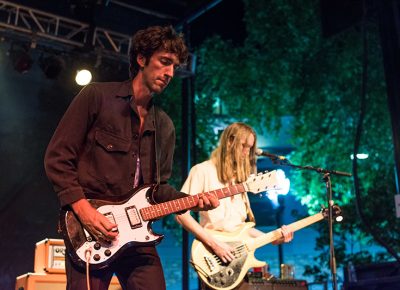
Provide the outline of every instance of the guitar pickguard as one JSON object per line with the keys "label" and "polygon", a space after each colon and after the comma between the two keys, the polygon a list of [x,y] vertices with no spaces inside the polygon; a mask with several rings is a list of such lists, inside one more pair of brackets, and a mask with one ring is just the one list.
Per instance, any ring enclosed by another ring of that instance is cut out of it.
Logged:
{"label": "guitar pickguard", "polygon": [[204,270],[201,272],[209,273],[205,275],[209,285],[218,288],[223,288],[228,287],[235,283],[238,279],[244,264],[246,261],[248,254],[245,245],[240,242],[227,242],[231,247],[235,249],[234,255],[235,257],[231,262],[227,263],[222,262],[219,257],[207,251],[202,252],[203,257],[203,262],[196,265],[198,268]]}
{"label": "guitar pickguard", "polygon": [[235,283],[238,279],[242,269],[247,257],[247,255],[243,255],[242,257],[235,259],[228,264],[224,265],[224,264],[220,265],[220,269],[219,272],[209,276],[207,279],[210,285],[214,286],[219,288],[228,287]]}

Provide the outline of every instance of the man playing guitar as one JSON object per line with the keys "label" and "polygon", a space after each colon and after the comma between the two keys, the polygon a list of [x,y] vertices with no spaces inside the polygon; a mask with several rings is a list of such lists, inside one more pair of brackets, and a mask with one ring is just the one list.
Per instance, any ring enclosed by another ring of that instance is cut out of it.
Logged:
{"label": "man playing guitar", "polygon": [[[170,82],[178,66],[186,61],[188,52],[182,36],[176,33],[171,26],[164,27],[154,26],[138,31],[133,37],[129,52],[130,64],[130,79],[123,82],[112,82],[92,83],[83,88],[72,102],[60,122],[48,146],[45,157],[46,172],[59,198],[61,207],[69,213],[63,219],[65,228],[73,218],[78,220],[77,226],[68,229],[64,237],[69,235],[74,238],[70,241],[65,239],[67,248],[66,263],[67,289],[107,289],[115,272],[123,289],[165,289],[165,282],[160,260],[154,245],[148,243],[136,244],[134,240],[119,245],[125,232],[120,219],[122,215],[110,214],[117,206],[111,205],[109,211],[102,213],[96,210],[93,200],[106,201],[122,197],[133,189],[148,184],[158,184],[153,188],[150,198],[159,203],[177,199],[187,195],[176,190],[167,183],[172,171],[173,154],[175,143],[175,129],[171,119],[162,109],[154,107],[153,96],[162,92]],[[138,204],[135,199],[133,204],[126,208],[121,204],[116,212],[122,212],[130,230],[139,230],[144,233],[143,209],[136,211]],[[192,207],[203,209],[213,208],[218,205],[218,200],[204,195],[200,197]],[[86,271],[74,261],[87,261],[87,267],[110,256],[114,257],[107,266]],[[83,253],[73,261],[75,247]],[[114,256],[113,248],[121,249],[118,256]],[[146,232],[143,240],[150,240]],[[82,225],[85,231],[81,231]]]}

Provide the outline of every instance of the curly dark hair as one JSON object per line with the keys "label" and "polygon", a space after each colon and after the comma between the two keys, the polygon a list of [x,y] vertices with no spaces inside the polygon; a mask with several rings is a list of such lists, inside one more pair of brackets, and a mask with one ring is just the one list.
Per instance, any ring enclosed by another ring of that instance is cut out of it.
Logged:
{"label": "curly dark hair", "polygon": [[157,51],[161,49],[171,53],[175,53],[179,59],[180,65],[186,62],[188,55],[188,50],[184,42],[183,35],[180,33],[175,32],[172,26],[152,26],[145,29],[137,31],[133,37],[129,54],[129,72],[131,78],[135,77],[139,70],[139,66],[136,59],[138,54],[143,55],[146,59],[147,64],[152,55]]}

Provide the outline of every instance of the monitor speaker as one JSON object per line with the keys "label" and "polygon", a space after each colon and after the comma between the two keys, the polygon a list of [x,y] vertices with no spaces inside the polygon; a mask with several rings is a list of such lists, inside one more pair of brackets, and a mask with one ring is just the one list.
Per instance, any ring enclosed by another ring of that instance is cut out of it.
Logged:
{"label": "monitor speaker", "polygon": [[308,290],[308,286],[307,281],[303,280],[275,280],[273,281],[265,281],[254,283],[249,283],[249,285],[248,289],[251,290]]}
{"label": "monitor speaker", "polygon": [[[15,290],[66,290],[66,274],[58,274],[36,273],[28,273],[17,277],[16,282]],[[120,286],[117,278],[113,277],[110,285],[108,290],[122,290],[121,286]]]}

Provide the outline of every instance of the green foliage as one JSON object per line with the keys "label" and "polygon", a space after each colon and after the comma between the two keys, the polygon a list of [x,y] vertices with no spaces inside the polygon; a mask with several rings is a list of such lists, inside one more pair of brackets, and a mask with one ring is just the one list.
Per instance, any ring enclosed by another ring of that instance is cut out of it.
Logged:
{"label": "green foliage", "polygon": [[[352,161],[349,157],[354,152],[355,132],[360,117],[363,58],[364,52],[360,24],[329,38],[323,38],[320,30],[319,1],[244,0],[245,8],[245,20],[248,36],[243,46],[237,47],[231,42],[215,36],[205,41],[196,51],[199,61],[196,76],[196,127],[197,162],[206,159],[217,140],[217,133],[213,131],[213,127],[235,120],[244,121],[254,126],[259,133],[264,133],[263,127],[276,132],[280,127],[280,117],[292,116],[290,132],[295,149],[290,156],[292,164],[307,165],[341,171],[352,172]],[[368,34],[368,56],[367,103],[359,153],[369,153],[369,159],[357,160],[362,204],[362,208],[371,226],[395,251],[399,251],[399,221],[395,218],[393,202],[394,186],[393,161],[386,156],[394,156],[387,105],[381,53],[376,21],[371,21],[366,27]],[[335,240],[338,265],[344,265],[351,259],[358,263],[370,262],[389,258],[385,253],[368,253],[367,247],[376,244],[358,217],[355,202],[352,178],[332,176],[333,200],[344,209],[344,222],[335,226]],[[308,206],[310,214],[319,210],[321,205],[326,203],[325,185],[320,174],[314,171],[293,171],[292,176],[292,191],[301,202]],[[317,265],[308,267],[305,274],[312,274],[318,279],[326,278],[328,274],[321,271],[320,265],[328,265],[329,252],[327,239],[326,226],[319,225],[321,234],[316,247],[320,254],[316,259]],[[230,114],[212,114],[216,101],[222,102]]]}
{"label": "green foliage", "polygon": [[175,187],[179,190],[182,183],[181,164],[181,150],[182,152],[181,139],[182,123],[181,119],[182,117],[181,112],[182,114],[181,106],[182,102],[181,91],[181,80],[175,77],[164,92],[160,95],[155,97],[155,101],[156,105],[162,108],[171,118],[175,126],[176,138],[176,143],[174,156],[174,160],[173,173],[171,178],[169,182]]}
{"label": "green foliage", "polygon": [[[356,25],[330,38],[323,38],[320,30],[319,1],[315,0],[261,0],[257,1],[245,0],[245,21],[248,35],[243,46],[239,47],[217,36],[207,39],[195,52],[199,59],[196,76],[196,163],[205,160],[216,144],[218,136],[213,128],[237,120],[249,123],[260,133],[265,133],[262,128],[267,128],[269,132],[276,132],[280,127],[280,117],[291,116],[290,133],[295,150],[288,156],[293,164],[306,165],[341,171],[352,172],[353,162],[349,155],[353,153],[357,125],[360,119],[362,78],[364,50],[360,25]],[[368,32],[368,62],[367,101],[359,152],[369,154],[369,159],[357,160],[361,199],[361,208],[369,225],[390,247],[399,252],[400,224],[394,213],[394,175],[393,145],[386,99],[386,93],[377,23],[374,19],[365,26]],[[334,225],[336,256],[337,266],[346,265],[351,259],[355,265],[390,259],[387,253],[367,251],[369,247],[377,245],[357,214],[353,178],[331,175],[334,202],[343,208],[344,222]],[[310,214],[319,211],[321,205],[326,205],[326,190],[322,175],[314,171],[291,171],[292,192],[303,204],[307,205]],[[327,228],[325,224],[315,225],[321,234],[317,241],[315,264],[307,267],[305,275],[313,275],[316,281],[326,280],[329,275],[328,268],[329,253]],[[174,119],[177,129],[177,148],[175,174],[180,177],[180,138],[181,122],[178,107],[180,103],[180,84],[178,80],[159,100]],[[214,108],[219,100],[227,110],[214,114]],[[169,219],[164,224],[176,229],[174,219]],[[175,180],[179,186],[181,181]]]}

